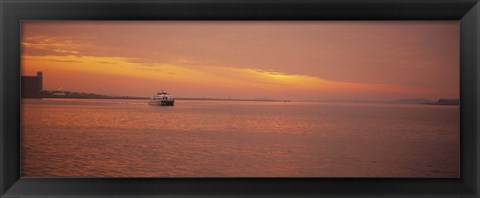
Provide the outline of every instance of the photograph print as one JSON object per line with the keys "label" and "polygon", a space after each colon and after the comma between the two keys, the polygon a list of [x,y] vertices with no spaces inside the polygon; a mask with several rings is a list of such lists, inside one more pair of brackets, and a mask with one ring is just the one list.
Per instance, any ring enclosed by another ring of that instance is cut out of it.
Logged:
{"label": "photograph print", "polygon": [[40,21],[22,21],[21,28],[21,177],[144,177],[153,178],[176,177],[322,177],[459,178],[460,113],[459,88],[459,21],[158,21]]}

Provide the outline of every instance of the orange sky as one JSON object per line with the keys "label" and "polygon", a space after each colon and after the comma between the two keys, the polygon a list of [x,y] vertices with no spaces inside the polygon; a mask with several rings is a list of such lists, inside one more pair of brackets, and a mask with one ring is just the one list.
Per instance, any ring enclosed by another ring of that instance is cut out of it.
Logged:
{"label": "orange sky", "polygon": [[44,89],[90,92],[113,95],[151,96],[155,91],[165,89],[177,97],[267,98],[299,100],[312,99],[361,99],[384,100],[417,97],[434,99],[441,98],[459,98],[459,21],[332,21],[286,22],[258,21],[247,22],[231,21],[143,21],[115,22],[65,21],[30,21],[22,23],[22,75],[34,75],[38,70],[44,73]]}

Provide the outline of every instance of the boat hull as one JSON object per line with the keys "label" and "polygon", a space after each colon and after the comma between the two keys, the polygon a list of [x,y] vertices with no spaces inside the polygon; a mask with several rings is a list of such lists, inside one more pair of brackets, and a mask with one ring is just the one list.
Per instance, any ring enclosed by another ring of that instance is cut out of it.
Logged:
{"label": "boat hull", "polygon": [[150,105],[161,106],[174,106],[174,101],[153,101],[149,102]]}

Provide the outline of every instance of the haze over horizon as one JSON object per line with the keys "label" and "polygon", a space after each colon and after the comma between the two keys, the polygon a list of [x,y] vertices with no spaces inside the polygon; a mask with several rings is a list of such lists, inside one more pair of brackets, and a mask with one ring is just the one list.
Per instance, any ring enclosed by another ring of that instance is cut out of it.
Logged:
{"label": "haze over horizon", "polygon": [[348,99],[391,100],[406,98],[425,98],[430,99],[459,97],[459,21],[325,21],[291,22],[258,21],[244,22],[170,21],[124,21],[118,22],[96,21],[22,21],[22,75],[34,75],[38,71],[44,72],[44,89],[55,90],[61,88],[65,90],[113,95],[148,96],[159,90],[166,90],[179,97],[240,98],[262,98],[300,100]]}

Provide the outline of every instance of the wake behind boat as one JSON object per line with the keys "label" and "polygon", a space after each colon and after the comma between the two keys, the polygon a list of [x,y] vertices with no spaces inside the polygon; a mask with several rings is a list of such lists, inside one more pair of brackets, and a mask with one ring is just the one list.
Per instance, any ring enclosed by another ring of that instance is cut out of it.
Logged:
{"label": "wake behind boat", "polygon": [[160,91],[162,92],[158,92],[150,98],[149,105],[167,106],[174,106],[174,98],[166,92],[164,91]]}

